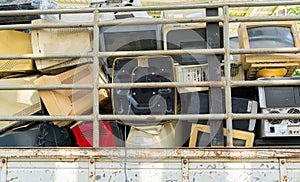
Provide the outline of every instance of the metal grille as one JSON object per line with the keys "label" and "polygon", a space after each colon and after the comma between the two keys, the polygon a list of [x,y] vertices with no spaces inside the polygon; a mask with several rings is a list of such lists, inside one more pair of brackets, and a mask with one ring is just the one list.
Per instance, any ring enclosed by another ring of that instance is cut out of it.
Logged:
{"label": "metal grille", "polygon": [[[207,3],[179,5],[152,6],[140,7],[104,8],[69,9],[47,10],[9,11],[1,11],[0,16],[26,15],[47,14],[87,13],[94,13],[94,21],[90,23],[69,23],[33,25],[29,24],[1,25],[0,30],[13,29],[63,28],[70,27],[89,27],[93,28],[94,41],[93,44],[94,50],[92,53],[80,54],[51,54],[40,56],[32,54],[14,55],[0,55],[0,59],[14,59],[37,58],[41,59],[48,58],[65,58],[86,57],[93,58],[94,74],[93,84],[80,85],[72,84],[68,84],[54,85],[50,84],[44,85],[0,85],[1,90],[21,89],[22,90],[37,89],[41,90],[56,89],[93,89],[93,115],[61,116],[0,116],[0,121],[29,121],[33,120],[38,121],[50,121],[77,120],[88,121],[93,120],[95,129],[99,121],[104,120],[114,120],[118,119],[125,120],[149,120],[147,115],[140,116],[130,115],[99,115],[98,90],[102,88],[130,88],[139,87],[143,88],[168,87],[199,87],[203,86],[216,87],[225,87],[225,98],[226,114],[207,114],[201,115],[197,114],[185,115],[152,115],[151,120],[166,120],[181,119],[186,120],[191,119],[195,120],[204,119],[225,119],[227,126],[227,146],[232,147],[232,119],[296,119],[300,118],[300,114],[274,114],[270,115],[264,114],[240,114],[232,113],[231,106],[231,87],[236,86],[251,86],[274,85],[300,85],[300,81],[275,81],[271,82],[253,81],[230,81],[230,54],[246,54],[253,53],[257,54],[272,53],[300,53],[300,48],[276,49],[232,49],[229,45],[229,23],[255,21],[253,22],[268,21],[278,21],[299,20],[300,16],[264,17],[229,17],[229,7],[256,7],[284,5],[298,5],[297,1],[276,1],[274,2],[246,2],[240,3],[236,2],[224,3]],[[115,12],[159,10],[182,9],[196,9],[199,8],[223,8],[223,15],[216,17],[190,18],[183,18],[175,20],[179,23],[204,22],[214,22],[218,21],[223,23],[224,31],[224,48],[214,49],[205,49],[189,50],[189,54],[223,54],[225,62],[225,81],[203,82],[189,84],[181,82],[154,83],[106,84],[99,84],[99,67],[103,64],[99,58],[108,56],[121,57],[125,56],[160,55],[181,55],[186,54],[186,51],[177,50],[139,51],[133,51],[129,52],[125,51],[115,52],[99,52],[99,27],[122,24],[122,25],[131,24],[139,25],[154,24],[170,24],[174,23],[172,20],[164,19],[139,20],[127,22],[122,22],[122,20],[110,21],[98,21],[99,13],[104,12]],[[93,134],[94,136],[93,147],[99,147],[99,132],[96,128]]]}

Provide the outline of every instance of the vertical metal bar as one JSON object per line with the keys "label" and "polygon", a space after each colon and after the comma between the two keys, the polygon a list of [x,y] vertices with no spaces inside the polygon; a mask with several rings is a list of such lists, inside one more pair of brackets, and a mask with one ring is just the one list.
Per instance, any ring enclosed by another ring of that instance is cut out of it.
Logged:
{"label": "vertical metal bar", "polygon": [[7,180],[7,172],[8,174],[7,167],[7,158],[2,158],[1,163],[2,163],[1,168],[1,180],[0,178],[1,182],[6,182]]}
{"label": "vertical metal bar", "polygon": [[288,180],[287,172],[286,159],[279,159],[280,176],[280,182],[287,182]]}
{"label": "vertical metal bar", "polygon": [[225,61],[224,66],[225,78],[226,82],[225,91],[225,106],[227,117],[226,121],[227,139],[226,139],[228,148],[233,146],[232,129],[232,111],[231,94],[230,75],[231,70],[230,69],[230,50],[229,31],[229,10],[228,6],[224,6],[223,9],[224,22],[223,23],[223,34],[224,40],[223,38],[225,52],[224,59]]}
{"label": "vertical metal bar", "polygon": [[99,120],[98,122],[99,116],[99,93],[98,89],[99,85],[99,59],[98,55],[99,49],[99,25],[98,27],[99,12],[100,11],[96,10],[94,12],[94,18],[93,37],[93,68],[94,66],[93,74],[94,72],[93,79],[93,126],[93,147],[95,148],[99,147]]}
{"label": "vertical metal bar", "polygon": [[181,162],[182,168],[182,182],[188,182],[189,180],[189,160],[187,159],[182,159],[182,164]]}
{"label": "vertical metal bar", "polygon": [[[212,146],[224,146],[223,127],[223,121],[221,120],[209,120],[210,130],[211,147]],[[221,88],[210,88],[209,91],[209,108],[210,114],[223,113],[223,100],[222,96],[223,96]],[[206,34],[207,42],[207,48],[220,48],[220,33],[219,22],[207,22]],[[207,56],[208,64],[208,77],[209,81],[220,81],[221,79],[221,65],[217,55],[209,55]],[[209,16],[218,16],[218,8],[210,8],[212,9],[207,8],[206,11],[206,15]]]}
{"label": "vertical metal bar", "polygon": [[88,181],[91,182],[95,182],[96,180],[96,171],[95,169],[96,163],[95,159],[91,158],[93,159],[89,159],[89,166],[88,164],[89,168],[89,174],[88,179],[89,177]]}

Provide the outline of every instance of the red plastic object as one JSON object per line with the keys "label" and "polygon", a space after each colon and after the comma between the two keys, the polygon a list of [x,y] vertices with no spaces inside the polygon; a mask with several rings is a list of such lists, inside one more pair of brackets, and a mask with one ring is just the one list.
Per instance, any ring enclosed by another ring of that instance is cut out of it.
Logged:
{"label": "red plastic object", "polygon": [[[92,147],[93,143],[93,123],[91,122],[87,123],[86,123],[75,126],[72,130],[75,136],[76,140],[78,146],[83,147]],[[116,146],[115,142],[114,137],[111,126],[110,127],[110,122],[106,121],[102,122],[99,122],[99,146],[102,147],[114,147]]]}

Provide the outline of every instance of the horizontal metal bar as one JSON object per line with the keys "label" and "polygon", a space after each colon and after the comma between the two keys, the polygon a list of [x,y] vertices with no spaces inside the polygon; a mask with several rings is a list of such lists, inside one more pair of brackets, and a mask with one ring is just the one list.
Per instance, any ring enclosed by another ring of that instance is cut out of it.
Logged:
{"label": "horizontal metal bar", "polygon": [[99,57],[111,57],[109,56],[117,57],[136,56],[140,56],[144,55],[144,56],[163,55],[187,55],[192,54],[190,55],[197,54],[224,54],[225,52],[226,51],[222,48],[218,49],[197,49],[179,50],[162,50],[144,51],[124,51],[106,52],[99,52]]}
{"label": "horizontal metal bar", "polygon": [[[140,83],[114,83],[100,84],[98,88],[101,89],[114,89],[118,88],[120,89],[143,88],[172,88],[195,87],[221,87],[225,86],[226,82],[224,81],[208,81],[204,82],[194,82],[196,83],[190,82],[191,83],[185,82],[162,82]],[[28,84],[20,85],[6,85],[2,84],[4,85],[0,85],[0,90],[14,90],[18,89],[23,90],[31,90],[36,89],[40,90],[67,89],[92,89],[94,85],[90,84],[50,84],[32,85]],[[231,86],[281,86],[300,85],[300,80],[262,80],[254,80],[252,81],[231,81]]]}
{"label": "horizontal metal bar", "polygon": [[270,6],[274,6],[295,5],[299,5],[299,1],[288,0],[286,1],[273,1],[267,2],[269,1],[251,2],[225,2],[203,3],[192,3],[188,4],[166,5],[147,6],[123,7],[102,7],[98,8],[64,9],[58,9],[36,10],[18,10],[2,11],[0,12],[0,16],[28,15],[49,14],[54,14],[87,13],[91,13],[98,9],[99,13],[106,12],[115,12],[138,11],[161,10],[189,9],[208,8],[220,8],[224,6],[233,7],[249,7]]}
{"label": "horizontal metal bar", "polygon": [[122,26],[127,25],[138,25],[157,24],[166,24],[185,23],[190,23],[209,22],[219,22],[223,21],[223,18],[221,17],[204,17],[202,18],[187,18],[169,19],[148,19],[124,20],[125,19],[121,20],[105,21],[100,21],[98,24],[98,26],[113,26],[118,25]]}
{"label": "horizontal metal bar", "polygon": [[[205,17],[201,18],[191,18],[169,19],[146,19],[140,20],[140,19],[124,21],[124,20],[102,21],[98,22],[98,26],[113,26],[118,25],[122,26],[129,25],[141,25],[160,24],[164,24],[185,23],[189,23],[212,22],[222,22],[224,19],[221,17]],[[0,25],[0,30],[17,29],[29,29],[52,28],[81,28],[92,27],[94,23],[65,23],[61,22],[59,23],[55,23],[33,24],[24,24],[4,25]],[[300,16],[263,16],[261,17],[231,17],[229,18],[230,22],[248,22],[273,21],[290,21],[295,20],[295,21],[300,19]]]}
{"label": "horizontal metal bar", "polygon": [[52,59],[56,61],[58,61],[54,59],[57,58],[92,58],[92,53],[69,53],[67,54],[62,53],[58,54],[45,54],[41,55],[35,54],[0,54],[0,60],[6,59],[4,60],[15,59],[50,59],[51,62],[51,58]]}
{"label": "horizontal metal bar", "polygon": [[[173,20],[175,19],[156,19],[152,18],[140,20],[139,19],[133,20],[123,21],[125,20],[120,20],[102,21],[98,22],[98,26],[102,26],[129,25],[140,25],[161,24],[165,24],[184,23],[188,23],[209,22],[219,22],[223,20],[221,17],[205,17],[201,18],[184,18]],[[84,22],[78,23],[67,23],[61,22],[59,23],[54,23],[32,24],[22,24],[4,25],[0,25],[0,30],[17,29],[32,29],[51,28],[85,28],[89,27],[91,28],[93,27],[93,23],[82,23]]]}
{"label": "horizontal metal bar", "polygon": [[[201,120],[205,119],[216,120],[224,119],[225,118],[225,114],[216,114],[212,115],[206,114],[201,115],[197,114],[175,115],[111,115],[107,114],[105,115],[99,115],[99,121],[108,120],[119,120],[126,121],[124,120],[141,121],[152,121],[173,120],[197,120],[201,119]],[[0,122],[3,121],[55,121],[63,121],[67,120],[74,121],[91,121],[93,120],[93,116],[88,115],[68,116],[43,116],[36,115],[32,116],[0,116]]]}
{"label": "horizontal metal bar", "polygon": [[53,90],[70,89],[92,89],[93,87],[93,85],[91,84],[39,84],[41,85],[35,84],[31,84],[17,85],[13,84],[9,85],[0,84],[0,90],[36,90]]}
{"label": "horizontal metal bar", "polygon": [[103,162],[112,161],[124,161],[124,157],[129,162],[133,160],[142,159],[140,160],[149,159],[158,159],[170,161],[173,160],[178,161],[184,158],[185,159],[205,160],[202,162],[207,162],[207,159],[214,160],[229,161],[242,162],[246,159],[261,159],[269,161],[270,159],[287,158],[300,158],[300,151],[299,147],[285,147],[283,150],[282,146],[279,148],[274,147],[273,149],[265,148],[215,148],[198,148],[105,148],[78,148],[80,147],[73,148],[65,147],[45,148],[44,146],[42,151],[40,147],[38,148],[0,148],[0,158],[8,158],[9,160],[28,159],[38,159],[42,161],[48,162],[51,158],[59,160],[66,159],[89,159],[92,157],[97,159],[95,160],[102,160],[107,159]]}
{"label": "horizontal metal bar", "polygon": [[[217,49],[197,49],[175,50],[155,50],[149,51],[143,50],[145,51],[125,51],[103,52],[99,52],[98,55],[100,57],[121,57],[138,56],[142,56],[165,55],[192,55],[215,54],[225,54],[225,48],[219,48]],[[46,54],[42,55],[32,54],[0,54],[0,60],[3,59],[44,59],[67,58],[92,58],[94,54],[90,53],[71,53],[65,54],[62,53],[58,54]],[[231,54],[260,54],[291,53],[300,53],[300,48],[262,48],[258,49],[231,49],[229,50]],[[296,54],[292,56],[297,56]]]}
{"label": "horizontal metal bar", "polygon": [[229,20],[231,22],[253,22],[270,21],[298,21],[300,18],[300,16],[298,15],[295,15],[291,16],[258,16],[252,17],[254,16],[240,17],[230,17]]}
{"label": "horizontal metal bar", "polygon": [[0,25],[0,30],[9,30],[14,29],[18,30],[27,29],[34,29],[51,28],[84,28],[91,27],[94,25],[91,23],[65,23],[62,22],[58,23],[52,23],[34,24],[18,24],[4,25]]}
{"label": "horizontal metal bar", "polygon": [[172,120],[205,120],[218,120],[223,119],[225,118],[225,114],[216,114],[212,115],[208,114],[181,114],[179,115],[99,115],[99,120],[112,120],[131,121],[129,120],[136,121],[158,121],[167,120],[165,121]]}
{"label": "horizontal metal bar", "polygon": [[[160,121],[179,120],[183,121],[187,120],[191,121],[192,120],[220,120],[227,119],[226,114],[187,114],[165,115],[126,115],[101,114],[99,117],[99,121],[115,120],[120,121],[133,121],[145,121],[146,125],[148,120],[149,122],[156,121]],[[0,116],[0,122],[3,121],[66,121],[64,120],[73,121],[92,121],[93,116],[89,115],[65,116],[53,116],[36,115],[32,116]],[[242,120],[251,119],[300,119],[300,114],[259,114],[261,113],[256,114],[252,114],[232,113],[232,119],[244,119]]]}
{"label": "horizontal metal bar", "polygon": [[246,81],[232,81],[230,82],[232,87],[237,86],[283,86],[296,85],[300,85],[300,80],[267,80],[255,80],[251,81],[250,80]]}
{"label": "horizontal metal bar", "polygon": [[[224,53],[224,49],[191,49],[189,50],[164,50],[142,51],[126,51],[104,52],[99,52],[98,55],[100,57],[108,57],[112,56],[117,57],[136,56],[140,56],[145,55],[143,56],[164,55],[179,55],[200,54],[222,54]],[[0,54],[0,60],[17,59],[48,59],[52,60],[50,59],[61,58],[92,58],[94,54],[90,53],[71,53],[65,54],[61,53],[57,54],[46,54],[42,55],[32,54]]]}
{"label": "horizontal metal bar", "polygon": [[72,116],[51,116],[37,115],[33,115],[31,116],[0,116],[0,122],[5,121],[91,121],[93,118],[93,116],[84,115]]}
{"label": "horizontal metal bar", "polygon": [[[232,54],[263,54],[270,53],[268,54],[281,53],[298,53],[300,52],[300,48],[246,48],[242,49],[230,49],[229,53],[230,52]],[[293,56],[295,56],[294,54]],[[300,56],[299,57],[300,59]]]}
{"label": "horizontal metal bar", "polygon": [[243,114],[233,113],[232,116],[234,119],[246,119],[244,120],[249,119],[298,119],[300,118],[300,114],[273,114],[275,113],[269,114]]}
{"label": "horizontal metal bar", "polygon": [[225,82],[223,81],[210,81],[206,82],[189,83],[185,82],[161,82],[135,83],[118,83],[104,84],[99,87],[100,88],[111,88],[109,89],[117,88],[121,89],[140,88],[172,88],[179,87],[177,88],[186,87],[220,87],[225,86]]}

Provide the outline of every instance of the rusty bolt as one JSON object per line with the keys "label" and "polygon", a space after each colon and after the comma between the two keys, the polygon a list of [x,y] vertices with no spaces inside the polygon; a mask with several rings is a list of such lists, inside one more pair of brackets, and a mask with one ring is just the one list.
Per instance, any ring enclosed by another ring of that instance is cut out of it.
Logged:
{"label": "rusty bolt", "polygon": [[183,162],[184,166],[185,165],[188,163],[187,159],[184,159]]}
{"label": "rusty bolt", "polygon": [[284,165],[285,164],[285,160],[281,160],[281,164]]}
{"label": "rusty bolt", "polygon": [[93,164],[94,162],[94,160],[91,160],[90,163]]}
{"label": "rusty bolt", "polygon": [[287,182],[288,181],[288,177],[287,176],[283,176],[282,181]]}
{"label": "rusty bolt", "polygon": [[4,159],[2,159],[2,163],[5,163],[7,161]]}

